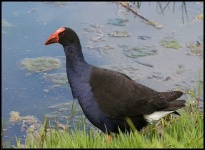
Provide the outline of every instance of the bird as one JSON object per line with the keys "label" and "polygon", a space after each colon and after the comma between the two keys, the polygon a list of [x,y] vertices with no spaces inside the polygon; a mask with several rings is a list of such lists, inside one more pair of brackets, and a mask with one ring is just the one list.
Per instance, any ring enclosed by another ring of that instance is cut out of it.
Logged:
{"label": "bird", "polygon": [[175,91],[159,92],[144,85],[137,83],[128,76],[122,73],[116,71],[98,67],[90,64],[85,60],[82,51],[81,43],[77,34],[74,30],[68,27],[61,27],[49,36],[45,43],[47,45],[57,43],[62,44],[66,58],[66,69],[68,81],[70,85],[73,98],[78,100],[84,114],[91,123],[103,132],[108,134],[108,139],[110,139],[110,133],[129,132],[132,130],[127,121],[128,117],[138,131],[139,131],[150,123],[157,121],[161,118],[173,113],[178,114],[177,110],[183,108],[186,102],[185,100],[176,100],[184,94],[180,91]]}

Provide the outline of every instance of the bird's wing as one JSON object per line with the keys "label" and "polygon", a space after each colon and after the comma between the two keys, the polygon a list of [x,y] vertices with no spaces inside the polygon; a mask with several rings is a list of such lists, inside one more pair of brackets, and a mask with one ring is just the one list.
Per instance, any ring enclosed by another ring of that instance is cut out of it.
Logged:
{"label": "bird's wing", "polygon": [[91,73],[90,80],[90,85],[96,101],[97,101],[100,107],[109,117],[118,118],[123,118],[127,116],[134,116],[144,114],[150,114],[157,110],[163,110],[163,108],[167,108],[169,104],[165,97],[164,97],[162,93],[158,92],[147,87],[137,83],[127,76],[121,73],[101,68],[93,67]]}

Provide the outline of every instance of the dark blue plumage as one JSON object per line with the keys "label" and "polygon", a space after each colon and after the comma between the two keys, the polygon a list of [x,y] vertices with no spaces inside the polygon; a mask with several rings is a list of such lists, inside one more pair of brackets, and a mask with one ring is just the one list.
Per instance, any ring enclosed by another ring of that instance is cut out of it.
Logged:
{"label": "dark blue plumage", "polygon": [[129,117],[137,129],[139,130],[146,126],[149,122],[157,120],[171,113],[175,113],[177,109],[179,109],[185,106],[185,100],[175,100],[183,94],[183,93],[179,91],[163,92],[158,92],[143,85],[137,83],[127,76],[123,74],[118,72],[96,67],[87,63],[84,58],[82,53],[81,46],[79,39],[76,33],[70,28],[63,27],[60,28],[49,37],[45,44],[59,43],[63,46],[66,57],[66,68],[68,80],[71,86],[72,94],[74,98],[78,99],[80,105],[85,115],[91,123],[100,129],[101,131],[109,133],[113,132],[115,133],[119,133],[118,128],[123,132],[130,131],[130,128],[125,119],[125,118]]}

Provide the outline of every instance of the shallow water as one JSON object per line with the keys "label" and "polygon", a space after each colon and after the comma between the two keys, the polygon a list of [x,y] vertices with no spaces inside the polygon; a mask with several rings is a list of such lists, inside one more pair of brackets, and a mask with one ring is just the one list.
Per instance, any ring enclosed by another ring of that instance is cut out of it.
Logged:
{"label": "shallow water", "polygon": [[[203,68],[203,55],[198,57],[195,53],[186,54],[191,51],[185,44],[198,41],[203,44],[203,19],[194,19],[197,15],[203,13],[203,3],[191,2],[186,2],[186,7],[187,15],[181,2],[171,3],[166,7],[162,14],[158,4],[154,2],[142,2],[140,8],[136,10],[147,19],[157,22],[165,28],[157,29],[150,25],[144,23],[142,19],[136,16],[123,7],[116,3],[98,2],[70,2],[66,3],[24,2],[3,2],[2,5],[2,100],[2,116],[6,121],[5,129],[9,129],[5,133],[5,141],[11,139],[11,144],[15,143],[12,137],[25,135],[25,132],[20,132],[20,125],[13,124],[9,122],[9,115],[11,111],[17,111],[23,116],[31,115],[43,121],[43,116],[51,111],[47,107],[57,104],[72,101],[71,91],[69,85],[65,85],[58,87],[53,87],[54,83],[46,81],[43,77],[45,74],[60,73],[65,73],[65,56],[61,45],[57,44],[46,46],[44,44],[46,40],[54,31],[63,26],[67,26],[75,30],[79,36],[82,46],[85,59],[91,64],[123,72],[138,82],[160,91],[176,90],[178,86],[184,91],[194,84],[197,85],[199,70]],[[23,69],[21,63],[24,58],[36,58],[38,57],[53,57],[61,59],[62,63],[62,68],[51,71],[39,73],[33,73]],[[129,57],[123,52],[123,47],[135,48],[154,47],[158,52],[154,55],[149,55],[142,57]],[[178,49],[165,48],[160,45],[160,41],[167,38],[172,38],[178,41],[183,47]],[[127,32],[132,36],[118,37],[109,36],[109,33],[117,31]],[[118,26],[113,20],[119,21],[118,17],[127,20],[123,24]],[[167,3],[163,2],[161,6],[165,7]],[[183,98],[188,99],[184,95]]]}

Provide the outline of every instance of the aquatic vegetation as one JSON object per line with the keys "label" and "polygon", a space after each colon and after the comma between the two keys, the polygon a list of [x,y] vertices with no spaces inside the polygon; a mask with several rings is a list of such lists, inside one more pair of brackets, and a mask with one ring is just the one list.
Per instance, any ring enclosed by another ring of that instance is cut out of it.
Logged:
{"label": "aquatic vegetation", "polygon": [[147,24],[152,26],[157,29],[162,29],[165,27],[157,22],[149,20],[141,15],[141,14],[138,13],[137,10],[133,9],[134,5],[130,2],[118,2],[119,4],[126,8],[131,12],[135,14],[137,16],[143,20],[143,22]]}
{"label": "aquatic vegetation", "polygon": [[72,103],[61,103],[49,106],[48,109],[53,110],[53,111],[47,114],[46,115],[46,116],[51,118],[56,117],[57,114],[59,118],[61,116],[63,115],[64,117],[64,115],[68,117],[69,117],[68,115],[71,110],[74,109],[76,114],[83,114],[82,110],[80,106],[77,102],[73,101]]}
{"label": "aquatic vegetation", "polygon": [[52,112],[45,114],[46,118],[48,118],[52,125],[56,124],[61,128],[65,129],[66,128],[64,124],[65,124],[71,129],[73,129],[73,124],[74,122],[78,122],[79,118],[84,118],[84,122],[88,125],[86,128],[93,128],[91,124],[87,119],[84,114],[78,102],[74,101],[71,103],[62,103],[54,105],[48,107]]}
{"label": "aquatic vegetation", "polygon": [[13,122],[21,121],[22,119],[19,114],[19,112],[11,111],[10,114],[10,121]]}
{"label": "aquatic vegetation", "polygon": [[94,42],[105,41],[104,36],[104,34],[97,34],[99,35],[95,35],[91,40]]}
{"label": "aquatic vegetation", "polygon": [[153,72],[152,75],[148,76],[148,79],[154,79],[152,78],[159,79],[163,79],[164,76],[159,72]]}
{"label": "aquatic vegetation", "polygon": [[202,19],[203,21],[203,14],[197,14],[194,19]]}
{"label": "aquatic vegetation", "polygon": [[130,37],[131,36],[130,33],[129,33],[126,31],[114,31],[107,34],[111,37]]}
{"label": "aquatic vegetation", "polygon": [[64,85],[68,83],[68,81],[66,73],[54,73],[52,74],[45,74],[43,77],[45,80],[53,82],[55,84],[60,85]]}
{"label": "aquatic vegetation", "polygon": [[33,72],[42,72],[51,70],[60,68],[61,62],[61,60],[57,58],[47,57],[39,57],[37,58],[27,58],[23,59],[22,64],[26,70]]}
{"label": "aquatic vegetation", "polygon": [[94,43],[91,41],[89,41],[85,47],[89,49],[94,49],[95,47],[94,48]]}
{"label": "aquatic vegetation", "polygon": [[145,40],[151,39],[151,37],[149,36],[138,36],[138,39]]}
{"label": "aquatic vegetation", "polygon": [[108,22],[106,23],[118,26],[125,26],[128,21],[127,19],[119,18],[111,18],[113,19],[108,19]]}
{"label": "aquatic vegetation", "polygon": [[178,69],[176,71],[177,74],[180,74],[186,71],[185,66],[183,65],[178,65]]}
{"label": "aquatic vegetation", "polygon": [[91,27],[84,28],[84,30],[88,31],[84,33],[96,32],[98,33],[94,35],[91,40],[93,42],[105,41],[105,34],[102,28],[103,27],[97,24],[91,24]]}
{"label": "aquatic vegetation", "polygon": [[46,4],[51,4],[57,7],[61,7],[65,6],[68,2],[43,2]]}
{"label": "aquatic vegetation", "polygon": [[40,129],[42,126],[42,125],[39,120],[35,117],[31,116],[27,115],[29,116],[20,116],[19,112],[13,111],[11,111],[10,114],[10,121],[15,125],[16,123],[20,124],[21,128],[21,131],[27,131],[27,133],[31,133],[35,132],[35,131]]}
{"label": "aquatic vegetation", "polygon": [[10,121],[13,122],[18,122],[23,120],[27,123],[35,123],[39,121],[38,119],[32,116],[20,116],[20,113],[15,111],[11,111],[10,114]]}
{"label": "aquatic vegetation", "polygon": [[64,107],[71,105],[71,103],[61,103],[59,104],[53,105],[48,107],[48,109],[56,109],[66,106]]}
{"label": "aquatic vegetation", "polygon": [[115,49],[115,46],[107,44],[105,45],[98,45],[93,43],[95,42],[89,41],[87,45],[85,47],[90,49],[94,49],[98,51],[100,54],[105,54],[103,53],[109,54],[113,52],[111,51]]}
{"label": "aquatic vegetation", "polygon": [[111,65],[104,65],[100,67],[104,68],[120,72],[128,76],[132,79],[136,81],[144,78],[144,77],[143,73],[140,72],[137,64],[133,63],[134,64],[127,64]]}
{"label": "aquatic vegetation", "polygon": [[10,13],[15,16],[19,16],[20,13],[15,11]]}
{"label": "aquatic vegetation", "polygon": [[160,41],[160,45],[164,47],[164,48],[168,48],[177,49],[182,48],[181,44],[176,40],[171,38],[166,38]]}
{"label": "aquatic vegetation", "polygon": [[86,30],[84,31],[90,32],[94,32],[96,30],[92,27],[86,27],[82,29]]}
{"label": "aquatic vegetation", "polygon": [[[106,44],[107,45],[103,44],[104,45],[100,44],[96,44],[99,42],[107,40],[105,38],[105,33],[102,26],[97,24],[91,24],[92,27],[85,28],[83,29],[89,32],[94,32],[95,35],[93,36],[92,37],[90,41],[89,41],[85,47],[90,49],[94,49],[98,51],[98,52],[102,54],[103,53],[111,53],[111,51],[109,50],[115,49],[115,46],[110,45]],[[97,31],[97,35],[96,33]]]}
{"label": "aquatic vegetation", "polygon": [[90,24],[92,26],[90,27],[99,28],[103,28],[103,26],[96,23]]}
{"label": "aquatic vegetation", "polygon": [[136,60],[134,61],[137,62],[139,64],[149,67],[155,67],[153,65],[149,63],[143,62]]}
{"label": "aquatic vegetation", "polygon": [[123,48],[123,53],[128,57],[135,58],[148,56],[157,54],[157,50],[152,46],[141,46],[133,47],[129,48],[131,47],[124,45],[120,46]]}
{"label": "aquatic vegetation", "polygon": [[21,131],[24,131],[28,129],[28,125],[30,129],[31,131],[31,127],[33,131],[34,130],[40,127],[41,125],[38,119],[32,116],[20,116],[19,112],[11,111],[10,114],[10,121],[15,123],[20,122],[21,124]]}
{"label": "aquatic vegetation", "polygon": [[2,19],[2,28],[6,28],[13,27],[13,25],[4,19]]}
{"label": "aquatic vegetation", "polygon": [[201,56],[203,55],[203,50],[204,46],[203,48],[203,43],[200,43],[198,40],[197,42],[193,42],[187,43],[187,48],[189,48],[190,52],[196,55]]}
{"label": "aquatic vegetation", "polygon": [[[5,31],[5,30],[8,30],[9,28],[14,27],[14,25],[4,19],[1,20],[2,21],[2,31],[1,32],[2,32],[2,34],[7,35],[8,34],[8,31]],[[6,29],[4,30],[4,29]]]}
{"label": "aquatic vegetation", "polygon": [[36,9],[32,9],[27,12],[29,14],[36,12]]}
{"label": "aquatic vegetation", "polygon": [[197,14],[192,21],[192,22],[196,22],[202,20],[203,20],[203,13],[199,14]]}
{"label": "aquatic vegetation", "polygon": [[145,23],[152,26],[157,29],[163,29],[164,27],[164,26],[158,23],[159,22],[151,21],[144,21]]}
{"label": "aquatic vegetation", "polygon": [[154,71],[153,73],[152,71],[152,74],[147,76],[148,79],[154,79],[163,81],[167,81],[171,79],[171,77],[170,76],[166,76],[164,75],[160,72],[158,72]]}
{"label": "aquatic vegetation", "polygon": [[110,51],[115,49],[115,47],[111,45],[101,45],[103,46],[98,46],[97,49],[100,53],[110,53],[112,52]]}

